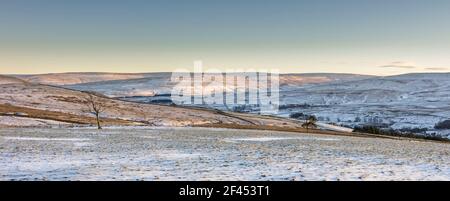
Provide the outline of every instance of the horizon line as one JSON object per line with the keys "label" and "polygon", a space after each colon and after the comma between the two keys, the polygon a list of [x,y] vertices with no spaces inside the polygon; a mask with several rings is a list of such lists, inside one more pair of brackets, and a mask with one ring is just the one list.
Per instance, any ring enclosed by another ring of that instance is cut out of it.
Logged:
{"label": "horizon line", "polygon": [[[168,73],[172,73],[174,72],[163,71],[141,72],[121,72],[101,71],[68,71],[64,72],[58,72],[36,73],[0,73],[0,75],[12,76],[19,75],[42,75],[63,74],[117,74],[147,74]],[[363,74],[355,73],[350,73],[344,72],[340,73],[332,72],[311,72],[303,73],[297,72],[277,73],[280,75],[286,75],[307,74],[345,74],[352,75],[371,76],[378,77],[395,76],[399,75],[418,74],[446,74],[450,73],[450,71],[448,72],[415,72],[403,73],[388,75]],[[243,73],[247,72],[248,73],[247,71],[237,71],[232,73]],[[194,73],[193,71],[189,71],[190,73]],[[253,72],[259,72],[257,71],[250,71]],[[226,72],[221,72],[224,73]]]}

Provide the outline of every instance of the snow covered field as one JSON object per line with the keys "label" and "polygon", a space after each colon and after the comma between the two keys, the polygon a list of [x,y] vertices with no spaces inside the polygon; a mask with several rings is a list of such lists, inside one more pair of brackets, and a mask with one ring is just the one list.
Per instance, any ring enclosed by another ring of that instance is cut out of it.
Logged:
{"label": "snow covered field", "polygon": [[431,142],[336,136],[288,133],[284,132],[196,128],[111,128],[100,131],[88,128],[66,129],[16,129],[0,129],[0,180],[450,180],[450,144]]}

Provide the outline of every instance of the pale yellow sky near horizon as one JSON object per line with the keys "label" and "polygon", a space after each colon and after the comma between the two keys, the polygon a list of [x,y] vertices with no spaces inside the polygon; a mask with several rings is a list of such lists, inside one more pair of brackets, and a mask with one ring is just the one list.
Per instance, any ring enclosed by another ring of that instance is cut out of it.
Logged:
{"label": "pale yellow sky near horizon", "polygon": [[449,72],[450,58],[446,56],[446,48],[425,49],[408,47],[404,48],[392,48],[388,51],[384,47],[361,48],[356,50],[352,48],[341,49],[337,48],[280,48],[268,49],[264,48],[256,49],[251,48],[243,49],[224,48],[194,49],[183,49],[169,48],[158,51],[144,48],[137,50],[117,47],[109,49],[101,46],[92,47],[88,50],[73,49],[61,46],[49,47],[42,51],[32,48],[10,48],[0,47],[0,74],[31,74],[73,72],[110,72],[127,73],[150,72],[170,72],[178,68],[193,69],[193,61],[201,60],[205,69],[212,68],[221,70],[232,69],[277,69],[282,73],[345,73],[379,75],[390,75],[420,72]]}
{"label": "pale yellow sky near horizon", "polygon": [[[405,60],[397,59],[380,59],[380,61],[372,61],[364,58],[352,60],[347,58],[334,58],[321,60],[315,56],[296,57],[292,55],[278,56],[276,54],[257,57],[253,55],[245,56],[236,55],[234,60],[229,60],[212,56],[207,56],[206,59],[189,56],[179,56],[171,59],[164,55],[160,57],[147,57],[137,54],[136,55],[127,57],[100,55],[89,57],[84,56],[82,57],[62,55],[54,58],[49,56],[45,57],[38,57],[23,55],[11,55],[6,60],[4,56],[0,56],[0,74],[38,74],[51,73],[74,72],[104,72],[127,73],[162,72],[169,72],[181,68],[189,70],[193,70],[193,62],[200,59],[203,61],[204,69],[208,69],[212,68],[224,71],[228,69],[277,69],[282,73],[346,73],[376,75],[392,75],[410,73],[433,72],[449,72],[449,69],[443,64],[448,61],[437,60],[443,62],[424,62],[422,63],[410,62],[414,59],[406,58]],[[435,63],[429,65],[424,63]]]}

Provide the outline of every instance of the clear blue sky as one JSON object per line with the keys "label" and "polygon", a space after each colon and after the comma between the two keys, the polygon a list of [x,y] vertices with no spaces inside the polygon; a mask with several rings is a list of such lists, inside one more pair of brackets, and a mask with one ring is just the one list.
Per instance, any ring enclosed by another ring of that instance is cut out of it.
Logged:
{"label": "clear blue sky", "polygon": [[277,68],[284,72],[340,72],[384,75],[413,72],[446,72],[450,66],[450,1],[446,0],[298,0],[280,0],[276,1],[252,0],[167,0],[156,1],[146,0],[115,1],[76,0],[6,0],[0,2],[0,73],[35,73],[81,71],[134,72],[171,71],[176,68],[190,68],[194,60],[203,60],[205,67],[223,68]]}

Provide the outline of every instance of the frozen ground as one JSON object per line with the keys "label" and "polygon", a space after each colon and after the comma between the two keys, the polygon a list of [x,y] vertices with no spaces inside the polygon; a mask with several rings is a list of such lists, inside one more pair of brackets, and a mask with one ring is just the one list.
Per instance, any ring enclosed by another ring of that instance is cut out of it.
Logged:
{"label": "frozen ground", "polygon": [[43,126],[51,127],[60,126],[71,125],[68,123],[50,120],[38,119],[20,117],[8,116],[0,116],[0,127],[11,126],[34,127],[40,126],[45,127]]}
{"label": "frozen ground", "polygon": [[265,131],[189,128],[167,128],[137,129],[116,128],[99,131],[87,128],[67,129],[12,129],[0,129],[0,180],[450,180],[450,144],[430,142],[336,136],[303,134]]}

